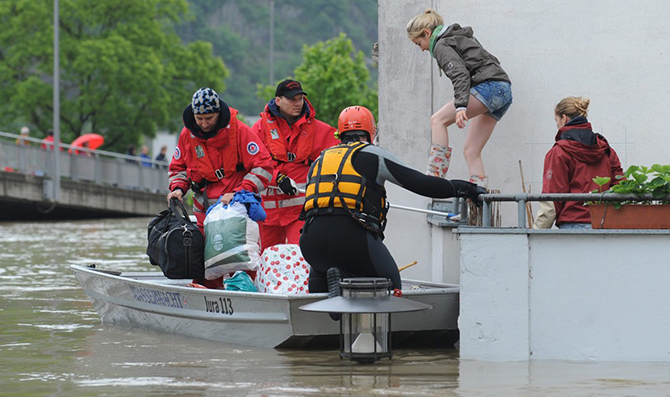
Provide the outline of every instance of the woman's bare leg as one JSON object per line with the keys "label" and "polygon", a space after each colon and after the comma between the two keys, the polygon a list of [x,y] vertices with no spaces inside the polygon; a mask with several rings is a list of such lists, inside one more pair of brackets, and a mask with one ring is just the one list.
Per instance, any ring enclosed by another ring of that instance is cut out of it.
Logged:
{"label": "woman's bare leg", "polygon": [[455,123],[455,112],[454,101],[450,101],[431,116],[430,122],[431,120],[432,143],[441,145],[445,147],[449,147],[449,140],[447,127]]}
{"label": "woman's bare leg", "polygon": [[481,102],[471,95],[467,113],[469,119],[471,119],[469,128],[467,133],[463,152],[468,166],[469,174],[484,177],[485,171],[481,155],[482,150],[490,138],[497,122],[494,118],[487,114],[485,114],[488,110]]}

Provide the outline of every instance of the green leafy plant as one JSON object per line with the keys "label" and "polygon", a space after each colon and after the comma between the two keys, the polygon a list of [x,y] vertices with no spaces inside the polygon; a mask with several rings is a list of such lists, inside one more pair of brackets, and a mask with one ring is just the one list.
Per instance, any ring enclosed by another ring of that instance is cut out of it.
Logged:
{"label": "green leafy plant", "polygon": [[[624,176],[617,176],[619,183],[610,187],[605,193],[632,194],[642,196],[649,193],[656,200],[638,201],[627,201],[615,203],[614,206],[618,209],[621,205],[628,204],[668,204],[668,201],[660,200],[670,195],[670,165],[663,165],[655,164],[650,167],[633,165],[625,171]],[[595,193],[602,193],[602,187],[612,179],[608,177],[597,177],[592,179],[599,187],[598,191],[592,191]]]}

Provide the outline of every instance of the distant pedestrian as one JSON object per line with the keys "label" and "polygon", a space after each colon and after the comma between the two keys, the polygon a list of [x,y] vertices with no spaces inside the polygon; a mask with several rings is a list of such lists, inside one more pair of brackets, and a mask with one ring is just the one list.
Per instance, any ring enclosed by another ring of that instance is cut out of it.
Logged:
{"label": "distant pedestrian", "polygon": [[155,161],[160,164],[155,164],[156,169],[157,168],[166,169],[168,168],[168,161],[166,156],[167,150],[167,146],[163,145],[160,150],[160,153],[156,156]]}
{"label": "distant pedestrian", "polygon": [[434,9],[427,9],[424,13],[412,18],[408,23],[406,28],[409,39],[423,51],[428,51],[437,61],[438,65],[451,81],[454,89],[454,99],[438,110],[431,118],[432,143],[427,174],[444,178],[448,170],[452,150],[449,146],[448,126],[454,124],[463,129],[469,119],[473,119],[466,136],[463,152],[468,166],[470,181],[486,187],[487,183],[481,152],[491,136],[497,123],[507,111],[512,102],[512,96],[510,80],[497,58],[484,49],[474,36],[472,27],[462,27],[458,24],[445,25],[442,17]]}
{"label": "distant pedestrian", "polygon": [[[41,144],[41,148],[47,150],[54,150],[54,135],[53,131],[49,130],[47,133],[47,136],[43,139],[43,143]],[[60,149],[62,151],[65,149],[61,146]]]}
{"label": "distant pedestrian", "polygon": [[142,145],[140,151],[141,151],[140,156],[142,160],[141,161],[141,165],[144,167],[152,167],[151,157],[149,154],[149,150],[148,146],[144,145]]}
{"label": "distant pedestrian", "polygon": [[21,128],[20,133],[20,137],[15,140],[15,144],[22,146],[31,146],[31,144],[29,140],[23,138],[28,138],[30,130],[29,127],[25,126]]}
{"label": "distant pedestrian", "polygon": [[[135,146],[131,144],[127,148],[125,155],[128,156],[136,157],[136,150]],[[137,160],[137,159],[132,158],[134,159],[127,158],[125,161],[128,163],[137,164],[139,164]]]}

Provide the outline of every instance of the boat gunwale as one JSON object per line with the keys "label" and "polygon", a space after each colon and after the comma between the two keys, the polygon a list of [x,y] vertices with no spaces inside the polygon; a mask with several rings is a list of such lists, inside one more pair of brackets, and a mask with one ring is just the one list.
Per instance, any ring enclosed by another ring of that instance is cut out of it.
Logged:
{"label": "boat gunwale", "polygon": [[[329,293],[320,293],[294,294],[288,295],[259,292],[234,291],[226,290],[197,288],[189,287],[180,284],[185,281],[190,283],[190,279],[173,280],[165,278],[161,272],[122,272],[118,275],[109,272],[103,269],[91,268],[74,264],[69,267],[75,274],[79,272],[103,278],[149,286],[154,288],[158,287],[193,293],[211,293],[224,296],[228,295],[243,298],[251,298],[257,300],[265,299],[290,301],[315,300],[326,298]],[[422,289],[413,289],[403,290],[403,296],[411,297],[415,296],[456,293],[459,294],[459,286],[454,284],[445,284],[408,279],[403,279],[403,283],[425,287]]]}

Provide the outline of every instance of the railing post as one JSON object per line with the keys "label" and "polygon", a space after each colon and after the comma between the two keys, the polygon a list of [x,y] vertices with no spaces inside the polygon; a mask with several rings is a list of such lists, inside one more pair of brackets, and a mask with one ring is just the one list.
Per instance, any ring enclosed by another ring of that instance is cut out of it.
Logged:
{"label": "railing post", "polygon": [[25,147],[23,143],[23,141],[18,141],[21,143],[16,147],[18,147],[19,161],[19,168],[22,173],[27,173],[26,158],[25,151]]}
{"label": "railing post", "polygon": [[123,160],[117,158],[117,187],[121,188],[123,187],[122,182],[122,168]]}
{"label": "railing post", "polygon": [[138,162],[137,168],[138,166],[139,180],[139,185],[137,189],[138,190],[142,190],[144,186],[144,175],[143,169],[144,167],[141,162]]}
{"label": "railing post", "polygon": [[518,206],[518,227],[521,228],[527,228],[526,225],[526,200],[522,199],[517,200]]}
{"label": "railing post", "polygon": [[73,152],[69,154],[70,158],[70,176],[72,181],[77,181],[78,179],[77,166],[77,160],[76,156],[73,150]]}
{"label": "railing post", "polygon": [[467,200],[462,198],[459,198],[460,207],[461,223],[468,223],[470,214],[469,215],[468,209]]}
{"label": "railing post", "polygon": [[101,166],[98,153],[94,151],[93,153],[94,157],[94,180],[96,184],[101,184]]}
{"label": "railing post", "polygon": [[492,204],[485,200],[483,201],[482,212],[482,226],[485,227],[491,227],[491,211],[492,206],[490,205]]}

